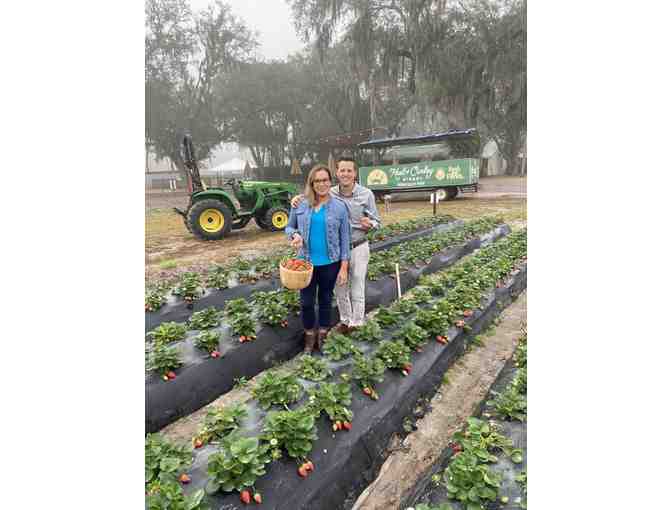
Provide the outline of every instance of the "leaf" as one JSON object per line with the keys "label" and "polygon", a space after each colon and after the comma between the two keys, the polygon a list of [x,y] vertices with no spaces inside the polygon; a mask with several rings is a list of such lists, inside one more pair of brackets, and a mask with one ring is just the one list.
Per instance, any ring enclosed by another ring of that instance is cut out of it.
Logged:
{"label": "leaf", "polygon": [[203,489],[199,489],[187,498],[186,506],[186,510],[193,510],[197,508],[201,503],[205,495],[205,491]]}
{"label": "leaf", "polygon": [[209,494],[214,494],[220,490],[220,484],[215,481],[216,480],[210,479],[209,479],[205,487],[205,491]]}

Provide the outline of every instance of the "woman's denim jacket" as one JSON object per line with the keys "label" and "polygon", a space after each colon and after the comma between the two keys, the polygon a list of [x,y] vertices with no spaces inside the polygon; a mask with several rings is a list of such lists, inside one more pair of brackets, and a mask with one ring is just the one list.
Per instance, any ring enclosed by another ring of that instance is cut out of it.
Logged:
{"label": "woman's denim jacket", "polygon": [[[326,216],[326,222],[328,257],[332,263],[337,261],[350,259],[351,229],[347,207],[343,201],[331,195],[329,200],[324,204]],[[303,247],[298,253],[310,261],[309,242],[310,226],[313,210],[308,201],[305,199],[300,202],[296,208],[291,208],[289,222],[285,230],[289,240],[296,231],[301,235],[303,242]]]}

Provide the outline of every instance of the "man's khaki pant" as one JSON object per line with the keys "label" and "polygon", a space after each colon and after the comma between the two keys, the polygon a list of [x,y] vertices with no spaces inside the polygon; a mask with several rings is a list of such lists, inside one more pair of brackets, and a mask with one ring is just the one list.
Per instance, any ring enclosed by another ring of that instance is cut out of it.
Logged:
{"label": "man's khaki pant", "polygon": [[340,317],[340,321],[349,326],[360,326],[364,324],[365,308],[365,288],[368,265],[370,254],[369,243],[366,242],[352,249],[349,264],[349,272],[348,281],[344,286],[336,285],[335,290]]}

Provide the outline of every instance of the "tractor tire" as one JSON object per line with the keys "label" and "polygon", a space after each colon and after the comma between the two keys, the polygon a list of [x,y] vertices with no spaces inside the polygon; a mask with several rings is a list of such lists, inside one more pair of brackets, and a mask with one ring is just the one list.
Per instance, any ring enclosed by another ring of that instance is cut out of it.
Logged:
{"label": "tractor tire", "polygon": [[196,236],[204,240],[217,240],[221,239],[231,231],[232,225],[232,212],[223,202],[213,199],[208,199],[195,202],[187,213],[188,222],[190,226],[189,230]]}
{"label": "tractor tire", "polygon": [[456,187],[447,187],[449,188],[444,188],[446,194],[445,199],[446,200],[452,200],[456,198],[459,192],[458,188]]}
{"label": "tractor tire", "polygon": [[269,227],[265,219],[265,216],[254,216],[255,223],[262,229],[265,230],[269,230]]}
{"label": "tractor tire", "polygon": [[267,224],[267,230],[274,232],[282,230],[287,226],[289,219],[290,212],[288,208],[280,206],[270,208],[266,213],[264,222]]}

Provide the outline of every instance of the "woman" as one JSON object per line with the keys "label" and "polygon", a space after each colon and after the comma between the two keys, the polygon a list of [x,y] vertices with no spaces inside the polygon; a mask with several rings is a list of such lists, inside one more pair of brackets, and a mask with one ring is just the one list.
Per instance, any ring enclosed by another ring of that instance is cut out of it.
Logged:
{"label": "woman", "polygon": [[[335,284],[343,285],[347,283],[351,233],[349,215],[345,203],[339,199],[330,195],[332,176],[327,166],[319,164],[312,168],[308,176],[304,193],[305,199],[296,208],[292,208],[288,225],[285,230],[292,246],[299,251],[299,255],[311,262],[314,267],[311,282],[305,289],[301,290],[301,306],[305,345],[304,352],[311,353],[314,349],[321,350],[330,326],[332,297]],[[315,300],[316,292],[319,311],[317,321],[319,326],[316,343],[315,321]]]}

